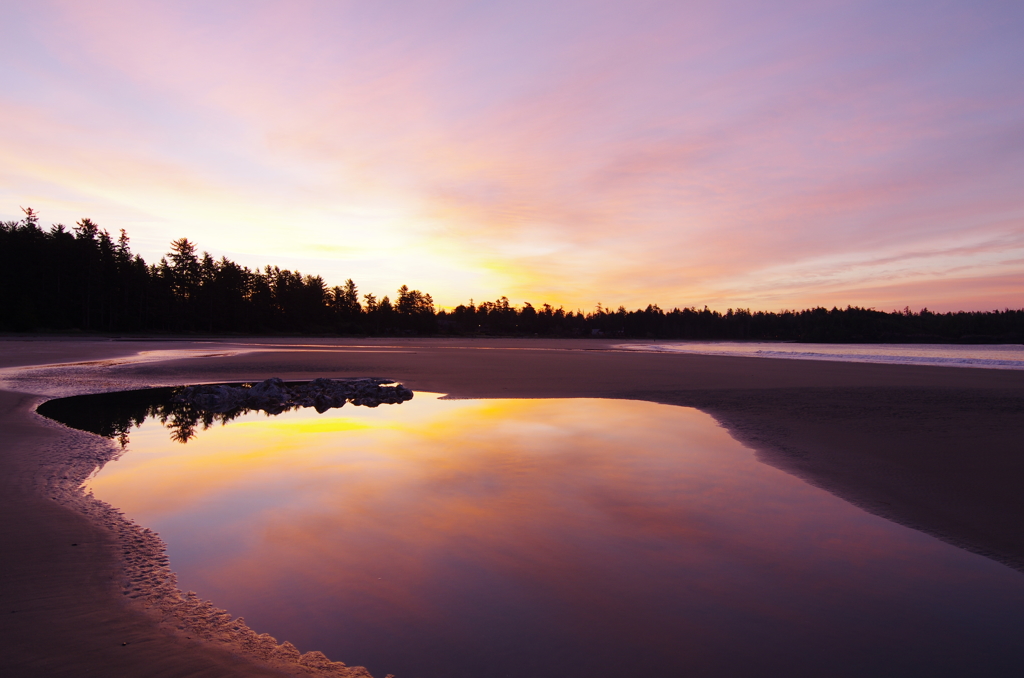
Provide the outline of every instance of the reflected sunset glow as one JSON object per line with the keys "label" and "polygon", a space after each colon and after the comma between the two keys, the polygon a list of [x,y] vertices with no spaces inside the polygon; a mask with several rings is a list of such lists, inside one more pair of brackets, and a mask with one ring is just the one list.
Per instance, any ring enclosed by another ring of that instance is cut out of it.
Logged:
{"label": "reflected sunset glow", "polygon": [[168,431],[152,420],[133,432],[126,453],[89,482],[96,495],[162,535],[181,587],[213,600],[257,629],[383,676],[430,677],[488,676],[751,675],[766,665],[791,665],[793,675],[859,675],[927,666],[943,671],[965,667],[982,655],[997,663],[1020,661],[1003,655],[1024,623],[1024,578],[1015,571],[868,514],[761,462],[700,411],[641,402],[604,400],[444,400],[422,393],[400,406],[348,407],[322,415],[299,410],[271,418],[254,413],[200,433],[185,446],[169,441]]}

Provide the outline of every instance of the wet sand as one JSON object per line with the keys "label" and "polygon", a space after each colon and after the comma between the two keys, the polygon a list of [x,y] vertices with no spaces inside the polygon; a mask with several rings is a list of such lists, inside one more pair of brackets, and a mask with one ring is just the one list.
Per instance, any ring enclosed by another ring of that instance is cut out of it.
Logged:
{"label": "wet sand", "polygon": [[[47,421],[32,411],[39,402],[54,396],[154,386],[281,377],[287,379],[375,376],[394,378],[415,390],[439,392],[462,398],[607,397],[637,399],[699,408],[711,414],[762,459],[875,513],[1024,571],[1024,371],[837,363],[617,351],[612,340],[233,340],[202,342],[0,339],[0,433],[0,503],[3,507],[0,593],[3,646],[0,671],[4,676],[73,675],[173,676],[309,675],[297,666],[255,661],[229,643],[200,641],[156,620],[120,590],[126,557],[117,536],[53,489],[72,482],[94,455],[111,452],[110,444]],[[120,361],[116,358],[151,351],[181,351],[186,357],[162,361]],[[90,363],[28,370],[25,366],[73,362]]]}

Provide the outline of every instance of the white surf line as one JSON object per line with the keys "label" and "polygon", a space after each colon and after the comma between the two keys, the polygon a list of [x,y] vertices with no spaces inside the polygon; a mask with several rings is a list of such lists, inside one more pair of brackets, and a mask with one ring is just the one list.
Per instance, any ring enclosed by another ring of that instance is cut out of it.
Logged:
{"label": "white surf line", "polygon": [[[896,348],[893,353],[833,353],[814,351],[790,351],[772,350],[768,348],[753,350],[730,350],[726,347],[719,349],[702,346],[688,347],[684,344],[622,344],[615,347],[621,349],[647,352],[736,357],[767,358],[900,365],[915,365],[991,369],[1024,370],[1024,348],[1019,359],[1008,359],[968,356],[911,355],[907,353],[912,350],[901,347]],[[936,350],[933,344],[927,346]]]}

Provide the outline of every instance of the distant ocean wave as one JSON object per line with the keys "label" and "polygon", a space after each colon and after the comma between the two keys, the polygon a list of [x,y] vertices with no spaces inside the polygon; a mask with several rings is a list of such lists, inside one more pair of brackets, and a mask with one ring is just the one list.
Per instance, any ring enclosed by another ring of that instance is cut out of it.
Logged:
{"label": "distant ocean wave", "polygon": [[910,365],[919,365],[1024,370],[1024,345],[1011,344],[999,345],[920,345],[894,344],[805,344],[773,342],[664,342],[666,343],[620,344],[616,348],[642,351],[731,356]]}

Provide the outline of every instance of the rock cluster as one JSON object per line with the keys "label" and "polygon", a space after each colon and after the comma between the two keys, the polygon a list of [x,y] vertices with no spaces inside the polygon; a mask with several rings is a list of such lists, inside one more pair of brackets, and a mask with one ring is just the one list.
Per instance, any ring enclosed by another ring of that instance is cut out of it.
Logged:
{"label": "rock cluster", "polygon": [[271,378],[253,385],[205,385],[185,387],[173,397],[173,402],[189,404],[207,412],[224,413],[240,409],[261,410],[273,415],[300,407],[314,407],[319,414],[329,409],[342,407],[346,402],[356,405],[375,407],[381,403],[394,404],[410,400],[414,392],[400,384],[394,384],[391,380],[378,378],[342,379],[338,380],[322,378],[296,385],[288,385],[279,378]]}

